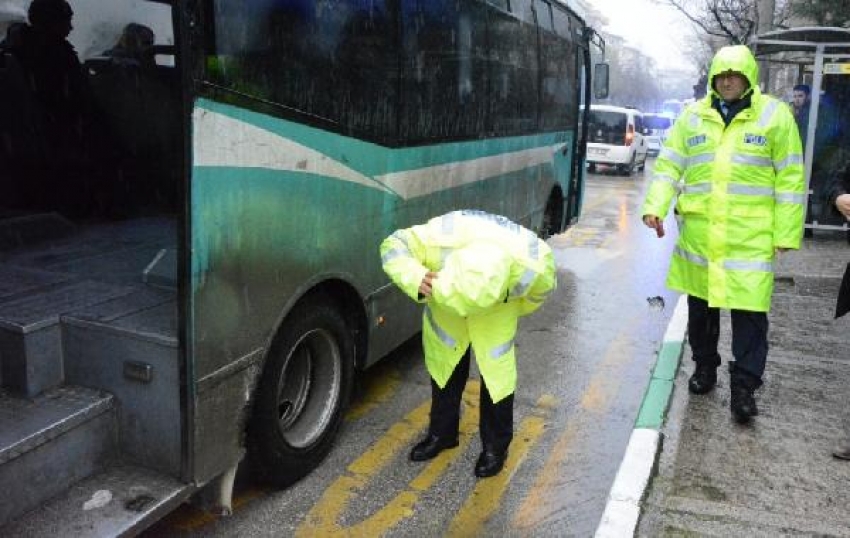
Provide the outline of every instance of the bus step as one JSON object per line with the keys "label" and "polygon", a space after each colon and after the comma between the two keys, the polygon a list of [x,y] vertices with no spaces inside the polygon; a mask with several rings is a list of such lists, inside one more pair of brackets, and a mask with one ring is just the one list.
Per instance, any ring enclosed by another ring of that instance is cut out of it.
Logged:
{"label": "bus step", "polygon": [[131,536],[136,535],[184,502],[195,491],[192,485],[182,483],[175,479],[143,468],[119,462],[115,462],[92,476],[74,485],[65,492],[46,502],[40,509],[34,510],[0,529],[0,536],[25,536],[29,538],[64,536],[73,536],[77,538]]}
{"label": "bus step", "polygon": [[[47,277],[53,273],[21,268],[17,273],[20,281],[36,281],[39,274],[44,278],[45,285],[30,290],[26,295],[7,295],[5,299],[0,297],[0,375],[4,388],[28,397],[35,397],[43,391],[63,383],[62,340],[59,318],[61,314],[79,309],[129,293],[132,287],[89,281],[58,281],[62,276]],[[11,275],[12,271],[7,267],[5,271]]]}
{"label": "bus step", "polygon": [[[36,398],[30,399],[17,397],[0,389],[0,489],[3,493],[3,500],[0,504],[0,525],[30,510],[63,491],[71,485],[97,471],[103,460],[115,455],[116,437],[113,397],[109,394],[86,388],[68,385],[48,390]],[[0,535],[9,536],[0,529]]]}
{"label": "bus step", "polygon": [[70,234],[75,230],[75,225],[57,213],[40,213],[38,214],[6,215],[0,215],[0,251],[7,250],[48,240],[54,240]]}
{"label": "bus step", "polygon": [[[97,387],[112,393],[120,404],[121,412],[118,416],[120,451],[144,466],[175,476],[180,474],[181,436],[178,422],[170,418],[180,416],[180,361],[177,331],[177,302],[174,293],[152,288],[138,290],[126,296],[62,317],[64,368],[66,382]],[[151,444],[149,439],[157,439],[157,443]]]}

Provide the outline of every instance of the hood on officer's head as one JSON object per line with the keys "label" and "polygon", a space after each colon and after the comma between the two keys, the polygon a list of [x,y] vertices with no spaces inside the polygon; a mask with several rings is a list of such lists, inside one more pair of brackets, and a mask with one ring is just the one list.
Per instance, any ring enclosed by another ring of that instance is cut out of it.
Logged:
{"label": "hood on officer's head", "polygon": [[714,88],[714,79],[718,74],[730,71],[741,73],[747,80],[749,84],[749,89],[745,91],[744,96],[758,91],[759,68],[754,56],[748,47],[740,45],[722,47],[715,55],[712,61],[708,78],[708,95],[717,97],[721,97]]}
{"label": "hood on officer's head", "polygon": [[432,283],[432,300],[444,307],[463,317],[480,313],[505,300],[511,270],[512,258],[504,249],[497,245],[485,242],[477,242],[452,251],[446,258],[442,268]]}

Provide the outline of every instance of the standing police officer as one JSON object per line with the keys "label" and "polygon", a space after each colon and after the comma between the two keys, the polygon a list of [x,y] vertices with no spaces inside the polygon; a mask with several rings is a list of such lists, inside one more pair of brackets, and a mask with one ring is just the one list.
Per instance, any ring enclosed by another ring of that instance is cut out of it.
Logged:
{"label": "standing police officer", "polygon": [[513,434],[513,398],[517,377],[514,339],[519,317],[535,311],[556,285],[554,261],[550,248],[532,232],[503,217],[478,211],[454,211],[432,219],[425,224],[397,231],[383,241],[380,248],[384,270],[401,290],[416,301],[425,303],[422,336],[426,366],[431,377],[432,400],[428,435],[411,449],[410,460],[427,461],[445,449],[457,446],[461,397],[469,374],[471,345],[482,379],[480,398],[480,431],[482,450],[475,467],[475,476],[492,477],[502,469]]}
{"label": "standing police officer", "polygon": [[774,281],[773,268],[775,252],[799,248],[803,231],[805,188],[801,142],[792,113],[786,104],[759,91],[758,85],[758,65],[746,46],[730,46],[719,49],[709,70],[709,95],[689,107],[677,120],[656,163],[651,183],[642,210],[643,222],[663,237],[662,217],[666,215],[673,198],[678,194],[676,209],[684,223],[672,257],[667,283],[670,288],[688,294],[688,336],[696,367],[689,381],[690,393],[705,394],[715,386],[720,357],[717,351],[720,308],[731,309],[732,326],[731,411],[738,423],[746,423],[758,413],[753,393],[761,385],[768,350],[767,335],[769,310]]}

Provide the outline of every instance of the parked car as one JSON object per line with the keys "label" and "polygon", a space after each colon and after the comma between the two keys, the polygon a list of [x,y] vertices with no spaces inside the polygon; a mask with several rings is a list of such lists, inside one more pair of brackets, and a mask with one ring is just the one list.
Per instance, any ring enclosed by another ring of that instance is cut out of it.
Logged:
{"label": "parked car", "polygon": [[656,157],[660,153],[663,143],[660,136],[652,135],[646,135],[645,138],[647,146],[647,155],[651,157]]}
{"label": "parked car", "polygon": [[641,112],[637,109],[605,105],[591,105],[588,127],[587,161],[589,172],[594,173],[598,164],[613,166],[621,173],[629,176],[635,169],[644,170],[647,154],[647,149]]}
{"label": "parked car", "polygon": [[653,156],[657,156],[660,152],[667,137],[668,132],[673,120],[668,115],[660,114],[645,113],[643,116],[644,124],[647,133],[646,138],[648,155]]}

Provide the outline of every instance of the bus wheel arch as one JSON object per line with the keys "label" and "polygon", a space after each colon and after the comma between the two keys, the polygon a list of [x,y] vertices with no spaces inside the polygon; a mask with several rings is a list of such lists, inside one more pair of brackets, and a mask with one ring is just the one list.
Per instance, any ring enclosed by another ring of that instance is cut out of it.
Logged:
{"label": "bus wheel arch", "polygon": [[545,239],[563,231],[562,226],[564,218],[564,199],[563,194],[560,188],[556,186],[550,193],[545,208],[539,234],[541,238]]}
{"label": "bus wheel arch", "polygon": [[248,427],[248,447],[259,479],[280,488],[288,487],[317,467],[330,451],[334,443],[352,392],[355,368],[361,346],[356,341],[362,332],[352,328],[351,309],[344,299],[325,290],[315,290],[300,300],[283,321],[270,347],[254,393],[252,414]]}

